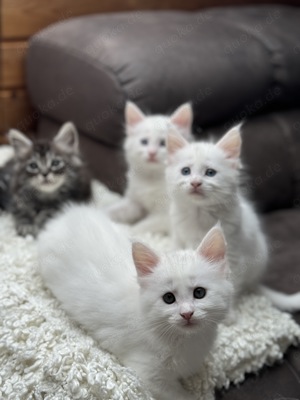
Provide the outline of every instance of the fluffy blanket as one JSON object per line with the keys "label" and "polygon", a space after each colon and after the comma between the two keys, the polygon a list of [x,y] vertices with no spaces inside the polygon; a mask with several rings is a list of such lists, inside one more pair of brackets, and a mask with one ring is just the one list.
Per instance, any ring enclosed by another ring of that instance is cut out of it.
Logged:
{"label": "fluffy blanket", "polygon": [[[100,346],[79,327],[72,323],[60,307],[59,303],[44,286],[37,270],[37,257],[35,240],[31,237],[21,238],[16,235],[11,216],[3,213],[0,217],[0,398],[18,400],[60,399],[117,400],[125,399],[130,400],[150,399],[151,395],[145,391],[142,383],[134,372],[122,366],[114,356],[102,350]],[[232,383],[242,382],[245,378],[245,373],[256,372],[265,364],[271,365],[282,358],[283,354],[290,345],[299,343],[300,329],[289,314],[283,313],[273,308],[267,299],[252,295],[244,298],[240,304],[238,322],[232,327],[220,326],[218,339],[215,348],[202,371],[186,383],[187,388],[195,392],[200,400],[214,399],[214,388],[228,387]],[[99,183],[94,182],[94,196],[96,204],[102,206],[115,202],[118,196],[111,193]],[[158,250],[166,250],[170,247],[169,237],[146,234],[141,238]],[[0,160],[10,152],[0,150]]]}

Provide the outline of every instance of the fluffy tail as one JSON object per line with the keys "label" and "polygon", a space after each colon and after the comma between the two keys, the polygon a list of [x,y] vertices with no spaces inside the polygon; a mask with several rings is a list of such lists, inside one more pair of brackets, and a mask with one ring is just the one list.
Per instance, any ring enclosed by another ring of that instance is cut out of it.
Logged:
{"label": "fluffy tail", "polygon": [[266,287],[262,285],[260,285],[260,292],[270,300],[274,306],[283,311],[294,312],[299,311],[300,309],[300,292],[298,292],[294,294],[285,294]]}

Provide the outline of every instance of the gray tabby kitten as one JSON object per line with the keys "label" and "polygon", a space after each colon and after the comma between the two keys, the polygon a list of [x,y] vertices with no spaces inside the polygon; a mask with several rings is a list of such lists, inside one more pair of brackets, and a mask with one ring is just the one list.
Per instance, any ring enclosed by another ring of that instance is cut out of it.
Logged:
{"label": "gray tabby kitten", "polygon": [[9,143],[14,147],[15,156],[5,167],[1,174],[4,191],[5,185],[9,188],[2,197],[2,206],[13,214],[18,234],[24,236],[29,234],[36,236],[47,220],[57,212],[66,201],[75,201],[79,202],[91,200],[91,181],[86,167],[79,153],[78,133],[72,122],[66,122],[52,141],[32,141],[19,131],[13,129],[8,132]]}

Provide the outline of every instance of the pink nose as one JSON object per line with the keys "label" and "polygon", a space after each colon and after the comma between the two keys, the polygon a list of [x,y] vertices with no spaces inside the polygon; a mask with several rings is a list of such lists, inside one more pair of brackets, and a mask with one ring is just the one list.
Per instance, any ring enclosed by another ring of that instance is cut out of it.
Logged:
{"label": "pink nose", "polygon": [[197,188],[201,186],[201,182],[193,181],[192,183],[191,181],[191,186],[194,186],[192,187]]}
{"label": "pink nose", "polygon": [[155,150],[150,150],[148,153],[150,157],[155,157],[157,153]]}
{"label": "pink nose", "polygon": [[185,312],[180,314],[182,317],[183,318],[186,320],[190,320],[192,317],[194,313],[195,312]]}

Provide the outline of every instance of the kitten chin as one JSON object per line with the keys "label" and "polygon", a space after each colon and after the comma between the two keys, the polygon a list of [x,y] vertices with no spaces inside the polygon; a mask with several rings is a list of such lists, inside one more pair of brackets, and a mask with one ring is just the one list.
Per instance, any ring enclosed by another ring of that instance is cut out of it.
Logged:
{"label": "kitten chin", "polygon": [[31,179],[30,184],[33,188],[40,192],[44,194],[51,194],[55,195],[59,189],[60,188],[64,185],[66,181],[66,177],[62,174],[57,176],[53,175],[52,176],[48,176],[46,181],[45,176],[39,176]]}

